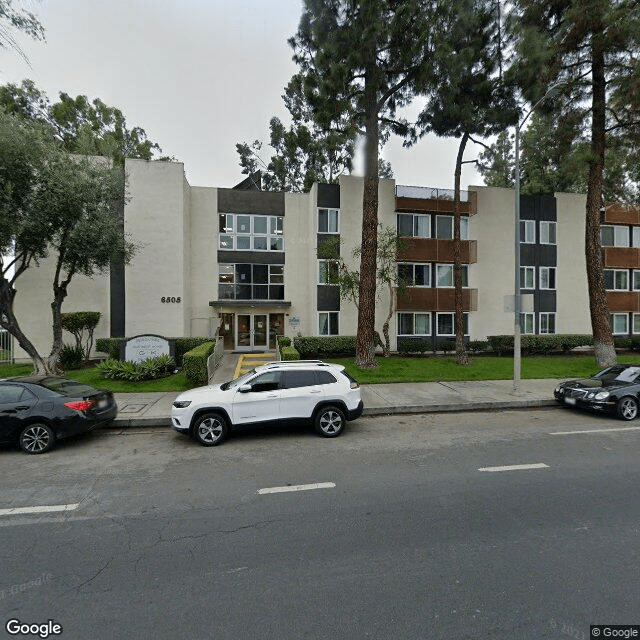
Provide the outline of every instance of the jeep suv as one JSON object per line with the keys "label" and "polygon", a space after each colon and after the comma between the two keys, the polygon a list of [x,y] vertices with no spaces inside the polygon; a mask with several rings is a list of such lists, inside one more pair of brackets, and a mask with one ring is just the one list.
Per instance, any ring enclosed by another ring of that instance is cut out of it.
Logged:
{"label": "jeep suv", "polygon": [[343,366],[316,361],[283,361],[259,366],[242,376],[224,384],[195,388],[179,395],[173,403],[171,414],[172,428],[179,432],[192,435],[203,446],[219,445],[226,437],[230,429],[236,426],[278,421],[297,420],[307,420],[313,424],[318,434],[324,437],[335,437],[341,434],[347,420],[354,420],[362,414],[363,408],[359,384],[346,373]]}

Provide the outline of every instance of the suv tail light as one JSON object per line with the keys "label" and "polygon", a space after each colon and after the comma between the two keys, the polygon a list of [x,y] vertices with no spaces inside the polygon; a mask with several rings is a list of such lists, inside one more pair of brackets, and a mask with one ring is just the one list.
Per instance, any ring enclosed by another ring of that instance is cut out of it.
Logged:
{"label": "suv tail light", "polygon": [[341,372],[350,382],[350,389],[356,389],[360,386],[358,382],[350,375],[344,370]]}
{"label": "suv tail light", "polygon": [[64,402],[65,406],[77,411],[85,411],[91,408],[94,404],[92,400],[84,400],[82,401],[74,401],[66,403]]}

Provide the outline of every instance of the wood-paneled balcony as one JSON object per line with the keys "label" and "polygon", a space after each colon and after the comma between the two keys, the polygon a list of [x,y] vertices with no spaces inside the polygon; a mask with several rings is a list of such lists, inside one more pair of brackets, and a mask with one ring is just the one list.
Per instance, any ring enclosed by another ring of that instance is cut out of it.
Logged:
{"label": "wood-paneled balcony", "polygon": [[609,268],[640,269],[640,248],[632,247],[604,247],[602,250],[604,267]]}
{"label": "wood-paneled balcony", "polygon": [[609,291],[607,294],[608,307],[610,312],[640,312],[640,291]]}
{"label": "wood-paneled balcony", "polygon": [[606,224],[635,225],[640,225],[640,207],[634,207],[618,204],[607,204],[601,217],[601,221]]}
{"label": "wood-paneled balcony", "polygon": [[[397,311],[407,310],[416,311],[431,311],[446,312],[455,311],[455,292],[453,288],[407,287],[403,293],[398,295],[397,304]],[[463,311],[477,311],[478,290],[470,288],[463,288]]]}
{"label": "wood-paneled balcony", "polygon": [[[422,238],[404,237],[403,241],[405,245],[405,249],[398,253],[397,260],[401,262],[427,262],[450,263],[454,263],[454,240],[448,240],[432,238]],[[472,264],[477,262],[477,240],[465,240],[461,242],[461,260],[463,264]]]}

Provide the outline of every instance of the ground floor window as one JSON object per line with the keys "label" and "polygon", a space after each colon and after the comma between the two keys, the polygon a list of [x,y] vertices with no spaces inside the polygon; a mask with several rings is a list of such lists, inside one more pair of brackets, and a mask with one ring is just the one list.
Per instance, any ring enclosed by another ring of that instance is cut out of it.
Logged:
{"label": "ground floor window", "polygon": [[319,335],[339,335],[339,312],[320,312],[318,315],[319,323],[318,321]]}
{"label": "ground floor window", "polygon": [[628,324],[629,320],[628,314],[624,313],[614,313],[610,315],[612,333],[615,335],[625,335],[629,333],[629,328]]}
{"label": "ground floor window", "polygon": [[398,313],[398,336],[411,336],[415,335],[420,336],[430,336],[432,332],[431,325],[431,313]]}
{"label": "ground floor window", "polygon": [[634,313],[633,316],[633,333],[636,334],[640,334],[640,313]]}
{"label": "ground floor window", "polygon": [[521,329],[522,334],[534,334],[535,330],[534,313],[521,313],[520,317]]}
{"label": "ground floor window", "polygon": [[[436,313],[436,322],[437,336],[455,336],[455,314],[451,312],[452,313]],[[469,313],[463,313],[464,335],[469,335],[469,321],[468,323]]]}
{"label": "ground floor window", "polygon": [[539,334],[556,334],[555,321],[555,313],[549,313],[545,312],[539,314]]}

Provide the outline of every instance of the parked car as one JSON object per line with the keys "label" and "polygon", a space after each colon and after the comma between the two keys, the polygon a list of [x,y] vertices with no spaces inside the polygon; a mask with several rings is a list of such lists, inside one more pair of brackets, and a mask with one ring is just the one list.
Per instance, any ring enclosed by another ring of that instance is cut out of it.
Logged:
{"label": "parked car", "polygon": [[85,384],[61,377],[47,376],[31,376],[27,377],[17,377],[0,380],[0,443],[18,443],[25,453],[40,454],[49,450],[58,439],[89,431],[99,426],[109,424],[117,416],[117,406],[112,393],[105,390],[99,390]]}
{"label": "parked car", "polygon": [[347,421],[356,419],[362,414],[363,406],[359,384],[345,371],[343,366],[316,361],[291,361],[271,363],[257,367],[241,377],[223,384],[196,388],[179,395],[173,403],[171,414],[172,428],[181,433],[192,435],[203,446],[219,445],[226,437],[230,429],[239,425],[300,420],[312,422],[317,433],[324,437],[335,437],[341,434]]}
{"label": "parked car", "polygon": [[640,400],[640,365],[615,365],[601,371],[590,378],[564,382],[557,386],[554,392],[555,399],[562,404],[599,412],[606,412],[614,414],[624,420],[632,420],[637,417]]}

